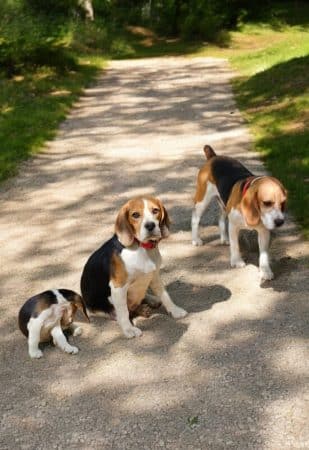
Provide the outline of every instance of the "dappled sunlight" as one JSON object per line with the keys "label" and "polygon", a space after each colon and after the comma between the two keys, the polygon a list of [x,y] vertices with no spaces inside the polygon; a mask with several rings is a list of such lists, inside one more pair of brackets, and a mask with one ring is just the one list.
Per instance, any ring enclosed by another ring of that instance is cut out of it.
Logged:
{"label": "dappled sunlight", "polygon": [[[305,382],[304,338],[307,276],[304,264],[306,248],[291,221],[277,232],[270,248],[276,279],[260,286],[256,237],[249,235],[240,240],[247,267],[232,270],[229,265],[229,247],[220,245],[218,226],[218,206],[212,202],[200,223],[204,246],[192,247],[190,225],[197,171],[205,162],[203,146],[210,143],[218,153],[239,158],[255,173],[265,173],[256,153],[249,153],[250,137],[236,108],[227,82],[231,75],[223,61],[175,59],[159,61],[117,62],[86,92],[62,126],[58,135],[37,158],[24,164],[20,175],[2,187],[0,223],[1,247],[5,260],[0,272],[2,357],[2,382],[6,387],[7,402],[3,408],[3,428],[5,437],[13,435],[22,442],[27,437],[38,448],[41,429],[53,435],[56,423],[64,446],[91,449],[93,436],[102,448],[110,448],[108,442],[129,442],[132,435],[139,448],[145,448],[151,442],[176,442],[177,448],[221,448],[228,442],[236,448],[262,449],[279,430],[291,422],[287,408],[291,401],[302,405],[300,394]],[[120,207],[131,197],[144,194],[159,196],[172,218],[171,236],[159,244],[163,259],[162,278],[174,302],[188,311],[188,316],[176,321],[161,307],[148,319],[134,319],[144,334],[138,339],[125,340],[118,324],[99,315],[91,315],[90,325],[77,318],[84,335],[68,339],[81,350],[76,356],[67,355],[50,345],[44,347],[42,361],[31,361],[27,354],[27,342],[17,328],[16,319],[19,308],[28,297],[49,288],[68,288],[78,291],[82,268],[91,253],[113,234],[115,219]],[[277,414],[281,404],[286,408],[278,421],[272,412]],[[197,417],[195,427],[190,426],[191,417]],[[31,411],[31,420],[25,416],[25,411]],[[76,423],[70,419],[78,414]]]}

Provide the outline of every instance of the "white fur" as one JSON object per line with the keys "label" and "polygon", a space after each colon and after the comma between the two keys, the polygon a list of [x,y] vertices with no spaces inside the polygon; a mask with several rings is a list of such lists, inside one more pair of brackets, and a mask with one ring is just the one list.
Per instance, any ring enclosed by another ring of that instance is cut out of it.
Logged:
{"label": "white fur", "polygon": [[52,334],[54,344],[58,346],[59,348],[67,353],[74,354],[78,353],[78,348],[74,346],[72,346],[68,343],[66,338],[60,325],[59,323],[57,326],[53,327],[51,331],[51,336]]}
{"label": "white fur", "polygon": [[[248,228],[241,213],[236,209],[232,208],[232,209],[228,217],[229,219],[229,230],[231,267],[244,267],[245,263],[241,257],[239,247],[239,231],[243,228]],[[258,240],[260,256],[259,257],[259,263],[260,277],[261,281],[274,279],[269,263],[269,254],[268,254],[270,238],[270,232],[264,225],[260,224],[256,227],[254,227],[258,233]]]}
{"label": "white fur", "polygon": [[[62,331],[60,324],[61,319],[65,310],[70,304],[57,289],[53,289],[52,291],[56,297],[57,303],[52,305],[40,313],[38,317],[30,319],[27,325],[28,331],[28,350],[31,358],[41,358],[43,354],[39,347],[39,343],[47,337],[51,335],[53,338],[55,345],[57,345],[63,350],[68,353],[74,354],[78,352],[78,348],[70,345],[67,341],[65,336]],[[77,327],[73,324],[70,324],[74,336],[80,335],[82,331],[81,327]]]}
{"label": "white fur", "polygon": [[185,310],[176,306],[170,298],[164,287],[159,275],[159,271],[161,263],[161,256],[157,247],[151,250],[147,250],[141,247],[131,249],[123,249],[120,255],[125,265],[128,275],[128,279],[126,285],[122,287],[115,287],[112,281],[110,282],[111,292],[111,296],[110,301],[115,308],[117,320],[125,336],[129,338],[139,336],[143,333],[139,328],[133,326],[129,319],[129,314],[128,305],[139,305],[145,296],[149,285],[154,292],[154,294],[159,296],[162,303],[171,314],[176,318],[184,317],[187,314]]}
{"label": "white fur", "polygon": [[[192,227],[192,244],[196,246],[202,245],[203,243],[199,236],[199,230],[198,230],[201,217],[208,206],[213,197],[217,197],[219,200],[219,193],[215,184],[208,181],[206,191],[204,197],[202,201],[196,203],[192,213],[191,225]],[[225,222],[225,215],[224,208],[220,217],[219,222],[220,235],[221,243],[225,243],[228,241],[226,233]]]}
{"label": "white fur", "polygon": [[270,211],[264,212],[261,214],[261,220],[266,228],[269,230],[273,230],[276,227],[275,222],[276,219],[280,219],[283,220],[284,218],[284,216],[281,210],[280,209],[272,208]]}
{"label": "white fur", "polygon": [[[161,233],[159,221],[157,217],[151,212],[148,201],[144,199],[143,201],[144,205],[143,218],[141,225],[140,232],[138,237],[141,242],[143,242],[151,237],[156,237],[160,238],[161,237]],[[155,225],[155,227],[150,233],[145,226],[148,222],[153,222]]]}
{"label": "white fur", "polygon": [[230,261],[231,267],[244,267],[245,263],[241,257],[239,246],[239,237],[238,239],[240,229],[246,227],[244,219],[241,213],[236,209],[232,208],[232,209],[228,216],[229,220],[229,230],[230,252]]}

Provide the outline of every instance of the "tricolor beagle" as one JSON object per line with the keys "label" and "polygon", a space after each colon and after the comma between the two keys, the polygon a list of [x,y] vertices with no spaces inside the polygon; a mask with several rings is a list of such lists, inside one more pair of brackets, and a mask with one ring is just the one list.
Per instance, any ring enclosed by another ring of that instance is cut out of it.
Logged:
{"label": "tricolor beagle", "polygon": [[84,268],[81,279],[81,291],[87,307],[94,312],[100,310],[110,314],[116,313],[116,318],[125,336],[129,338],[141,335],[141,330],[133,325],[130,320],[129,313],[136,310],[142,302],[149,287],[160,300],[169,313],[175,318],[182,318],[187,314],[185,310],[175,305],[164,287],[159,274],[161,259],[158,247],[159,241],[169,235],[169,218],[165,208],[158,199],[151,197],[137,197],[127,202],[121,209],[116,219],[114,236],[90,256]]}
{"label": "tricolor beagle", "polygon": [[47,342],[51,340],[64,351],[68,353],[75,354],[78,352],[78,348],[69,344],[62,330],[70,329],[75,337],[82,333],[82,329],[74,324],[73,320],[77,310],[80,310],[89,321],[85,306],[80,295],[70,290],[64,289],[55,289],[46,291],[32,297],[25,302],[19,312],[18,320],[20,329],[25,336],[28,337],[28,344],[29,354],[31,358],[41,358],[43,354],[39,347],[39,342]]}
{"label": "tricolor beagle", "polygon": [[[219,220],[220,238],[222,244],[227,244],[230,240],[230,261],[232,267],[242,267],[246,265],[241,257],[239,248],[238,235],[241,228],[257,229],[258,235],[258,240],[260,252],[259,261],[260,274],[261,280],[269,280],[273,278],[273,274],[270,268],[268,252],[270,237],[270,230],[281,226],[284,222],[284,212],[287,196],[287,192],[277,179],[269,176],[255,176],[238,161],[229,157],[218,156],[210,146],[206,145],[204,149],[207,160],[206,164],[201,168],[198,174],[195,198],[195,205],[192,215],[192,245],[202,245],[202,241],[199,237],[198,232],[199,223],[202,215],[213,197],[217,198],[222,211]],[[226,231],[226,215],[229,220],[229,240]]]}

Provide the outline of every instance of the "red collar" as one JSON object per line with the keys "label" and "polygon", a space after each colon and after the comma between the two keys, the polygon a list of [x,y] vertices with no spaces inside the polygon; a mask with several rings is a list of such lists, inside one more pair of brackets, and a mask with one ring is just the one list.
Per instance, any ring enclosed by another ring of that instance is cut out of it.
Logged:
{"label": "red collar", "polygon": [[242,190],[242,196],[244,197],[247,191],[253,182],[257,180],[258,179],[265,177],[263,176],[252,176],[248,178],[247,179]]}
{"label": "red collar", "polygon": [[242,196],[244,197],[247,191],[255,177],[253,176],[251,177],[249,177],[246,181],[243,187],[242,192]]}
{"label": "red collar", "polygon": [[157,246],[157,242],[155,241],[142,242],[135,238],[135,242],[137,242],[140,247],[147,249],[152,249],[156,247]]}

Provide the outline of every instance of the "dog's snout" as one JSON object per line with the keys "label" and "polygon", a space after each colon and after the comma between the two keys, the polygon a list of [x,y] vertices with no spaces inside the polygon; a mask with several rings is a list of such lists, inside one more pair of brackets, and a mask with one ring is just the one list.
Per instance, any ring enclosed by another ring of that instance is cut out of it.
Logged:
{"label": "dog's snout", "polygon": [[278,218],[274,220],[275,226],[278,227],[282,226],[284,222],[284,219]]}
{"label": "dog's snout", "polygon": [[153,231],[155,227],[155,223],[153,222],[148,222],[145,224],[145,228],[150,232]]}

